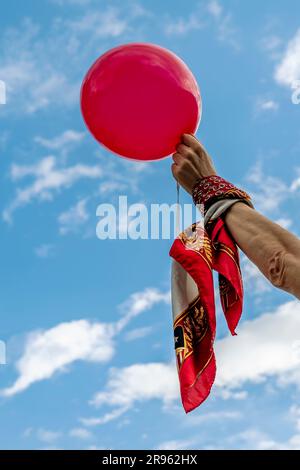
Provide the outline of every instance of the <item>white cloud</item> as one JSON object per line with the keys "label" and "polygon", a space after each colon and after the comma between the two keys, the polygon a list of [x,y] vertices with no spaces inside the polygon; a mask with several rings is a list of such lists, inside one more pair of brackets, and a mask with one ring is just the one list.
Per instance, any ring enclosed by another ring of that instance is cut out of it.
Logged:
{"label": "white cloud", "polygon": [[[106,389],[106,391],[100,392],[95,395],[91,402],[94,406],[98,407],[104,404],[129,406],[136,401],[142,401],[156,398],[162,400],[166,405],[178,396],[175,390],[178,389],[177,377],[174,373],[174,364],[169,365],[158,363],[149,363],[147,364],[135,364],[123,369],[111,368],[110,375]],[[121,389],[123,390],[121,394],[119,393]]]}
{"label": "white cloud", "polygon": [[[0,151],[4,150],[6,147],[7,143],[9,140],[10,133],[6,130],[1,130],[0,141]],[[1,100],[1,97],[0,99]],[[0,102],[1,104],[1,101]]]}
{"label": "white cloud", "polygon": [[36,247],[34,251],[37,257],[45,259],[50,257],[53,253],[54,249],[54,246],[51,244],[42,244],[37,247]]}
{"label": "white cloud", "polygon": [[108,37],[113,40],[136,31],[136,27],[140,25],[142,18],[147,16],[146,10],[134,4],[115,7],[104,5],[100,9],[98,3],[88,5],[84,0],[77,0],[78,10],[74,10],[71,19],[69,14],[56,16],[49,20],[48,24],[41,26],[27,19],[13,27],[2,30],[0,37],[0,77],[7,83],[7,101],[6,112],[16,112],[19,116],[24,113],[33,113],[50,108],[58,112],[63,107],[72,107],[78,105],[80,85],[82,80],[82,63],[87,68],[93,59],[103,51],[106,46],[105,41]]}
{"label": "white cloud", "polygon": [[228,446],[235,449],[238,448],[254,450],[300,450],[300,436],[298,423],[299,421],[299,408],[294,405],[289,411],[289,416],[295,423],[295,433],[285,441],[281,442],[276,441],[266,433],[256,428],[250,428],[233,435],[226,439],[226,443],[230,445]]}
{"label": "white cloud", "polygon": [[78,420],[85,426],[96,426],[106,424],[117,419],[125,413],[129,408],[129,406],[124,406],[113,409],[112,411],[106,413],[102,416],[101,417],[81,418]]}
{"label": "white cloud", "polygon": [[294,426],[294,433],[286,441],[280,442],[276,441],[271,438],[263,435],[264,439],[260,439],[260,433],[257,433],[256,446],[258,448],[274,450],[300,450],[300,409],[298,405],[292,405],[289,410],[287,417],[289,420],[293,422]]}
{"label": "white cloud", "polygon": [[[300,374],[299,370],[300,356],[300,335],[300,303],[295,300],[278,306],[275,310],[269,313],[265,313],[253,320],[242,323],[238,329],[238,335],[234,337],[230,335],[216,342],[217,372],[215,387],[215,393],[224,398],[243,399],[247,396],[239,387],[249,382],[258,383],[272,376],[276,378],[281,386],[293,384],[300,387]],[[111,411],[100,417],[82,418],[82,423],[91,426],[103,424],[116,419],[138,403],[154,399],[162,401],[165,406],[170,407],[179,397],[179,390],[177,374],[175,363],[148,363],[136,364],[122,368],[111,368],[105,389],[95,394],[90,404],[96,407],[107,406],[111,407]],[[238,415],[229,413],[225,418],[232,419],[238,419]],[[217,419],[218,415],[212,416]]]}
{"label": "white cloud", "polygon": [[64,212],[59,215],[58,220],[60,226],[59,231],[61,235],[65,235],[69,233],[76,233],[80,227],[86,223],[89,218],[89,215],[86,208],[87,199],[81,199],[76,205],[72,207],[67,211]]}
{"label": "white cloud", "polygon": [[254,189],[250,191],[255,208],[264,214],[273,212],[279,209],[280,205],[290,196],[289,186],[282,180],[280,178],[268,175],[263,171],[261,162],[257,162],[250,171],[246,181],[254,185]]}
{"label": "white cloud", "polygon": [[279,64],[276,67],[274,76],[276,81],[281,85],[285,86],[292,87],[295,82],[300,79],[300,30],[299,28],[295,35],[289,42]]}
{"label": "white cloud", "polygon": [[210,0],[207,4],[207,10],[214,20],[217,32],[217,39],[221,42],[225,43],[229,45],[234,49],[238,51],[241,47],[240,43],[237,39],[237,30],[233,22],[232,14],[228,11],[224,11],[223,7],[219,1],[215,0]]}
{"label": "white cloud", "polygon": [[134,317],[150,309],[159,302],[167,302],[170,294],[163,293],[155,289],[148,288],[143,291],[131,295],[128,301],[121,305],[122,318],[112,323],[91,322],[85,319],[61,323],[47,330],[41,330],[32,332],[27,335],[23,352],[16,365],[19,375],[13,385],[1,390],[0,394],[7,397],[22,392],[35,382],[51,378],[57,372],[66,372],[68,367],[76,361],[82,361],[102,363],[109,361],[113,357],[115,350],[114,339]]}
{"label": "white cloud", "polygon": [[291,417],[295,424],[295,427],[297,431],[300,431],[300,407],[296,405],[293,405],[290,409],[290,413]]}
{"label": "white cloud", "polygon": [[104,181],[99,187],[99,193],[107,195],[107,194],[114,193],[117,191],[119,192],[123,190],[127,189],[128,186],[125,182],[125,184],[118,181],[114,181],[110,180],[111,181]]}
{"label": "white cloud", "polygon": [[291,186],[290,188],[292,192],[293,192],[297,191],[300,187],[300,168],[297,169],[298,176],[292,181]]}
{"label": "white cloud", "polygon": [[168,35],[172,35],[183,36],[193,31],[201,30],[210,27],[215,30],[217,40],[224,43],[228,44],[236,50],[240,50],[240,44],[237,40],[237,31],[234,25],[231,13],[224,10],[221,4],[216,0],[212,0],[204,4],[198,4],[194,11],[184,18],[182,17],[177,18],[169,17],[164,21],[164,32]]}
{"label": "white cloud", "polygon": [[283,228],[288,229],[292,226],[293,222],[291,219],[284,217],[282,217],[274,221]]}
{"label": "white cloud", "polygon": [[34,140],[43,147],[50,150],[56,150],[65,151],[74,145],[78,144],[83,140],[85,136],[85,132],[79,132],[72,130],[66,130],[61,134],[51,139],[47,139],[39,136],[36,136]]}
{"label": "white cloud", "polygon": [[282,44],[282,39],[278,36],[274,34],[270,34],[262,38],[261,43],[262,48],[269,54],[271,58],[278,58],[279,47],[280,48]]}
{"label": "white cloud", "polygon": [[143,327],[137,328],[127,332],[124,337],[125,341],[133,341],[137,339],[143,338],[146,336],[147,336],[153,332],[153,327],[149,326],[151,327]]}
{"label": "white cloud", "polygon": [[102,175],[102,170],[98,165],[92,166],[77,164],[72,166],[59,168],[57,164],[57,159],[53,156],[47,156],[36,164],[30,166],[13,164],[11,168],[11,177],[12,181],[18,181],[30,177],[34,180],[25,187],[17,188],[16,196],[9,206],[4,210],[3,215],[4,220],[8,222],[12,222],[12,216],[15,210],[30,203],[35,199],[42,200],[52,200],[55,193],[64,188],[69,188],[78,181],[83,178],[94,179],[99,179]]}
{"label": "white cloud", "polygon": [[132,162],[128,160],[120,159],[109,159],[101,153],[97,151],[97,156],[100,160],[103,170],[105,179],[101,183],[99,186],[99,191],[100,195],[107,194],[119,195],[125,190],[135,193],[139,193],[139,186],[140,180],[144,173],[148,173],[152,171],[151,167],[148,163],[138,162]]}
{"label": "white cloud", "polygon": [[57,4],[59,6],[66,6],[70,5],[81,6],[85,6],[92,2],[90,1],[92,0],[50,0],[53,4]]}
{"label": "white cloud", "polygon": [[108,449],[104,447],[95,445],[91,445],[87,447],[86,450],[110,450],[112,449]]}
{"label": "white cloud", "polygon": [[[51,445],[52,446],[47,446],[47,449],[57,449],[57,447],[52,445],[52,444],[57,443],[55,442],[63,437],[63,432],[42,428],[35,429],[31,427],[29,427],[24,430],[23,434],[22,434],[24,438],[34,437],[40,441],[47,444]],[[82,429],[82,431],[86,431],[87,435],[92,436],[92,434],[87,430]],[[71,437],[77,437],[76,436],[74,432],[74,436],[73,436],[72,429],[70,433],[69,433]],[[73,430],[76,431],[77,427]],[[80,431],[80,428],[77,430]]]}
{"label": "white cloud", "polygon": [[122,369],[112,368],[109,373],[109,378],[105,390],[97,393],[91,401],[91,405],[98,407],[105,405],[112,407],[112,411],[99,418],[80,418],[83,424],[92,426],[103,424],[118,418],[136,403],[154,399],[161,400],[166,407],[179,397],[179,390],[178,381],[175,364],[151,363],[147,364],[135,364]]}
{"label": "white cloud", "polygon": [[50,444],[56,442],[62,435],[63,434],[59,431],[54,431],[46,429],[40,428],[42,429],[38,429],[36,434],[38,439],[43,442]]}
{"label": "white cloud", "polygon": [[256,104],[256,111],[260,112],[265,111],[277,111],[279,108],[279,103],[271,99],[259,99]]}
{"label": "white cloud", "polygon": [[72,428],[69,433],[70,437],[73,437],[82,440],[87,440],[92,438],[93,436],[93,434],[88,430],[84,428]]}
{"label": "white cloud", "polygon": [[54,67],[55,62],[52,47],[50,41],[55,41],[56,45],[58,43],[53,35],[49,41],[42,41],[40,28],[27,19],[23,23],[18,29],[11,29],[5,30],[2,34],[1,40],[2,48],[0,48],[0,75],[5,81],[7,85],[7,95],[8,103],[7,110],[17,109],[19,113],[23,111],[29,113],[33,113],[50,105],[57,106],[74,104],[78,95],[78,83],[71,83],[67,77],[63,68]]}
{"label": "white cloud", "polygon": [[0,80],[0,105],[2,105],[6,104],[6,85],[4,81],[2,80]]}
{"label": "white cloud", "polygon": [[47,445],[49,446],[45,446],[37,449],[37,450],[44,451],[50,451],[48,450],[52,451],[55,450],[57,451],[62,450],[66,450],[64,449],[59,447],[55,445],[56,446],[52,445]]}
{"label": "white cloud", "polygon": [[172,440],[164,442],[160,444],[155,448],[158,450],[182,450],[191,449],[195,444],[195,439],[191,440]]}
{"label": "white cloud", "polygon": [[124,303],[119,306],[120,310],[123,314],[123,318],[118,322],[118,328],[123,329],[125,325],[127,325],[129,321],[143,312],[152,309],[154,305],[161,302],[166,304],[170,304],[170,292],[162,292],[157,289],[153,288],[148,288],[143,291],[132,294]]}
{"label": "white cloud", "polygon": [[199,424],[215,422],[216,421],[224,422],[224,420],[237,420],[241,419],[242,415],[239,411],[227,411],[221,410],[219,411],[211,412],[207,412],[199,415],[189,414],[188,414],[186,418],[187,418],[186,425],[189,426],[198,426]]}
{"label": "white cloud", "polygon": [[238,330],[238,336],[233,338],[227,337],[218,341],[216,347],[218,370],[216,382],[218,386],[233,389],[247,382],[258,382],[274,375],[282,382],[297,383],[300,387],[299,357],[297,346],[299,340],[300,322],[300,302],[294,300],[281,305],[272,312],[263,314],[254,320],[242,323]]}
{"label": "white cloud", "polygon": [[128,25],[127,17],[122,15],[118,9],[110,7],[105,10],[97,10],[89,11],[76,20],[72,20],[67,23],[71,33],[78,35],[78,33],[92,34],[94,40],[107,37],[118,37],[127,31]]}
{"label": "white cloud", "polygon": [[25,429],[22,435],[23,435],[23,437],[27,438],[31,436],[33,432],[33,428],[31,427],[29,427]]}
{"label": "white cloud", "polygon": [[48,379],[57,371],[64,371],[71,364],[75,361],[82,360],[93,362],[106,362],[110,360],[114,353],[114,346],[113,342],[114,330],[110,324],[92,323],[86,320],[79,320],[66,323],[61,323],[51,329],[33,332],[28,335],[22,356],[17,362],[16,366],[19,376],[13,385],[1,391],[2,396],[10,396],[22,392],[35,382]]}
{"label": "white cloud", "polygon": [[217,19],[220,18],[223,12],[223,9],[221,4],[216,0],[212,0],[208,2],[207,7],[208,12]]}
{"label": "white cloud", "polygon": [[275,443],[265,432],[255,428],[249,428],[239,432],[238,434],[234,434],[225,439],[225,445],[221,448],[238,449],[261,450],[267,450],[272,449]]}
{"label": "white cloud", "polygon": [[203,26],[203,25],[197,17],[193,14],[191,14],[188,18],[184,19],[185,18],[179,18],[179,19],[166,22],[165,27],[165,33],[168,35],[184,35],[194,30],[198,30],[204,27]]}
{"label": "white cloud", "polygon": [[215,390],[216,396],[220,396],[223,400],[227,400],[231,399],[236,400],[244,400],[248,397],[248,393],[247,390],[231,390],[223,388],[216,388]]}
{"label": "white cloud", "polygon": [[245,287],[245,291],[251,292],[255,294],[262,294],[269,291],[273,289],[273,287],[270,283],[254,264],[249,260],[246,256],[242,255],[241,260],[241,266]]}

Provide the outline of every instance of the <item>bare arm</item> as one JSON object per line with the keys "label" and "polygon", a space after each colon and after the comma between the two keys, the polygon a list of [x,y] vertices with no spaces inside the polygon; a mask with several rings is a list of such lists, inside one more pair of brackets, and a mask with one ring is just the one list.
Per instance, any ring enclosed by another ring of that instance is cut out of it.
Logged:
{"label": "bare arm", "polygon": [[247,256],[260,270],[273,285],[286,291],[294,295],[300,299],[300,240],[292,234],[245,204],[243,203],[236,203],[225,213],[225,222],[232,236],[240,248]]}
{"label": "bare arm", "polygon": [[[233,238],[244,253],[259,269],[273,285],[290,293],[300,299],[300,240],[292,234],[242,202],[237,202],[225,213],[225,222]],[[176,152],[173,156],[172,172],[175,178],[190,194],[195,184],[200,178],[216,174],[212,160],[203,147],[193,135],[184,134]]]}

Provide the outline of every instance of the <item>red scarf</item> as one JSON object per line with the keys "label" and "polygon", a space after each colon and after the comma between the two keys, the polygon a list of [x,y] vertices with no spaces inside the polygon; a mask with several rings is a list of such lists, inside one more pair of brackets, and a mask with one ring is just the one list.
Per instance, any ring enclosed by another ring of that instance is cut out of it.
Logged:
{"label": "red scarf", "polygon": [[[182,402],[186,412],[191,411],[202,403],[209,394],[215,378],[216,370],[216,364],[213,346],[215,338],[216,326],[214,290],[212,269],[219,273],[219,288],[222,307],[231,334],[235,336],[235,329],[241,316],[243,303],[243,288],[237,247],[220,216],[217,220],[209,224],[209,233],[199,224],[195,224],[190,228],[180,234],[171,247],[170,256],[174,259],[172,278],[172,297],[174,324],[175,347]],[[220,177],[208,177],[215,178],[211,182],[206,178],[202,179],[194,192],[194,202],[204,204],[204,214],[211,205],[205,191],[201,192],[204,186],[212,191],[212,201],[229,198],[240,198],[251,205],[249,196]],[[216,178],[220,184],[216,184]],[[199,201],[199,192],[201,196]]]}

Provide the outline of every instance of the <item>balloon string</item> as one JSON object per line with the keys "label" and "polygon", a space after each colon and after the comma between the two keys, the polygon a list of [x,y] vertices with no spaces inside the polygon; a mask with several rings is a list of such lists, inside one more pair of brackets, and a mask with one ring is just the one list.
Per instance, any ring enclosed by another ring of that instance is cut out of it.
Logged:
{"label": "balloon string", "polygon": [[178,182],[176,182],[177,199],[176,210],[176,236],[178,236],[180,232],[180,186]]}

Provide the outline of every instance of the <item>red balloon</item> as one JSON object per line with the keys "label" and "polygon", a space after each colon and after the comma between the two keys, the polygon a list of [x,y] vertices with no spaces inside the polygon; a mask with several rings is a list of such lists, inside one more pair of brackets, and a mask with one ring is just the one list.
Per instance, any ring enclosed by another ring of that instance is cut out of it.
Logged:
{"label": "red balloon", "polygon": [[121,156],[142,161],[160,159],[173,153],[183,133],[195,133],[201,117],[201,97],[195,78],[185,63],[173,53],[157,45],[140,43],[133,43],[114,48],[99,57],[90,69],[84,79],[81,90],[81,109],[86,125],[96,140],[115,153]]}

